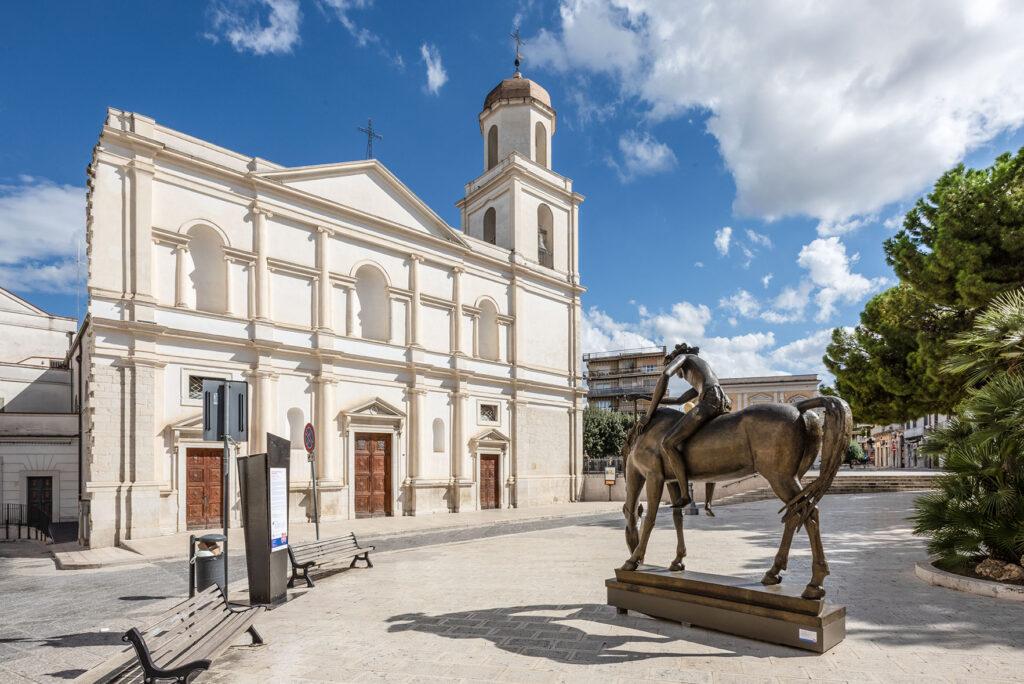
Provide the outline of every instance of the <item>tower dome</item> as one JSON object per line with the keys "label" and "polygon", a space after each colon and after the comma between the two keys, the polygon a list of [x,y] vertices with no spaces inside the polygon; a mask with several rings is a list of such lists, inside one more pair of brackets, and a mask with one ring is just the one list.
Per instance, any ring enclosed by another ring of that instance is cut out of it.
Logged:
{"label": "tower dome", "polygon": [[480,130],[484,140],[484,171],[492,168],[509,155],[514,152],[546,168],[551,168],[551,138],[555,131],[557,115],[552,106],[550,95],[543,87],[519,74],[517,61],[517,70],[513,77],[503,80],[486,95],[479,117]]}
{"label": "tower dome", "polygon": [[484,111],[488,110],[498,102],[521,102],[532,100],[553,110],[549,93],[537,83],[518,75],[517,76],[503,80],[489,92],[485,99],[483,106]]}

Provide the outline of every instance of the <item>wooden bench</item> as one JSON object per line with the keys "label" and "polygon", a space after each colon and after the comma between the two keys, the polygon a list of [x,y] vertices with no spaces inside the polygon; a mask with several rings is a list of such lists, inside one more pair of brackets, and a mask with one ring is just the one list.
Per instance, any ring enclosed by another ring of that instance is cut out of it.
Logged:
{"label": "wooden bench", "polygon": [[297,578],[305,579],[308,587],[313,587],[314,583],[309,576],[309,571],[312,566],[339,559],[352,557],[349,567],[354,567],[358,560],[365,561],[369,568],[373,567],[368,554],[376,547],[372,546],[363,547],[359,544],[353,532],[347,535],[324,540],[306,542],[295,544],[289,542],[288,551],[292,566],[292,573],[288,583],[289,588],[294,587],[294,583]]}
{"label": "wooden bench", "polygon": [[77,682],[153,682],[164,680],[187,682],[194,676],[210,667],[212,659],[221,653],[243,632],[249,632],[253,644],[263,644],[262,639],[253,624],[263,607],[235,609],[228,606],[223,593],[216,584],[165,612],[143,632],[132,626],[121,638],[132,645],[76,678]]}

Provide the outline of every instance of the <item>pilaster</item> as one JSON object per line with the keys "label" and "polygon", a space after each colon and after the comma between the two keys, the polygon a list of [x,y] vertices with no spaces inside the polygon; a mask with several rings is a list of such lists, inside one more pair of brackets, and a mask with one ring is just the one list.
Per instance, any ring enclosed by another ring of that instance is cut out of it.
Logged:
{"label": "pilaster", "polygon": [[409,288],[411,292],[410,315],[410,322],[409,322],[411,346],[421,346],[420,321],[420,293],[418,273],[419,268],[419,264],[423,261],[423,257],[412,253],[409,257]]}
{"label": "pilaster", "polygon": [[186,308],[188,305],[187,271],[186,258],[190,250],[187,244],[181,244],[176,246],[174,250],[175,256],[175,307]]}
{"label": "pilaster", "polygon": [[266,221],[273,215],[265,209],[254,203],[251,209],[254,226],[254,240],[256,247],[256,319],[263,321],[270,321],[270,295],[269,270],[267,260],[269,249]]}
{"label": "pilaster", "polygon": [[317,262],[319,270],[318,326],[320,330],[333,331],[333,323],[332,318],[333,312],[332,299],[333,289],[329,274],[329,244],[331,232],[327,228],[320,226],[317,230]]}
{"label": "pilaster", "polygon": [[465,352],[462,347],[463,304],[462,298],[461,277],[464,272],[464,268],[456,266],[451,269],[453,282],[453,299],[454,305],[453,320],[451,334],[451,353],[458,355],[464,355]]}

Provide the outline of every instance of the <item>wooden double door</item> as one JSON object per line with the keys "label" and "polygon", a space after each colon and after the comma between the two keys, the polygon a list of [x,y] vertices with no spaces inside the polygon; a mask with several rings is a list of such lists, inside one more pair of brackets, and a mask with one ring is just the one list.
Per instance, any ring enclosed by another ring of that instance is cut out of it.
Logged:
{"label": "wooden double door", "polygon": [[355,433],[354,438],[355,444],[354,455],[355,513],[357,518],[389,516],[393,515],[391,491],[392,487],[391,458],[392,436],[388,434],[366,433]]}
{"label": "wooden double door", "polygon": [[29,525],[47,525],[52,521],[53,499],[53,476],[28,476],[26,480],[27,517]]}
{"label": "wooden double door", "polygon": [[223,449],[194,448],[187,450],[186,461],[186,524],[189,529],[202,529],[219,526],[222,522],[222,471]]}
{"label": "wooden double door", "polygon": [[480,471],[479,492],[481,509],[497,509],[501,507],[500,484],[500,460],[498,455],[480,454]]}

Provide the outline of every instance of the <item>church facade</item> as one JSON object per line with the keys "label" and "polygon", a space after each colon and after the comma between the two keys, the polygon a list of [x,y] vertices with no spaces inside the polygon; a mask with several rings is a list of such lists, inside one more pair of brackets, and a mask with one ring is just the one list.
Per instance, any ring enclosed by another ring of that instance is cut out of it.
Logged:
{"label": "church facade", "polygon": [[[465,186],[460,227],[451,227],[376,159],[291,168],[228,150],[168,128],[143,115],[109,109],[90,167],[87,212],[89,315],[82,337],[84,486],[81,537],[91,546],[220,525],[220,444],[201,440],[201,387],[203,378],[242,380],[249,385],[250,441],[234,448],[237,455],[263,451],[267,432],[292,439],[290,519],[301,522],[312,518],[310,471],[300,437],[307,421],[317,430],[318,492],[322,519],[429,514],[576,501],[582,488],[582,388],[580,362],[579,204],[570,180],[551,170],[556,115],[546,91],[518,74],[491,90],[479,115],[484,172]],[[237,488],[231,509],[232,524],[239,524]]]}

